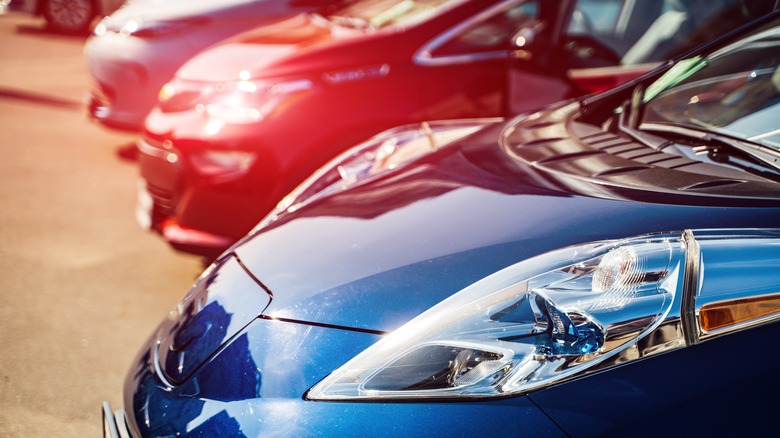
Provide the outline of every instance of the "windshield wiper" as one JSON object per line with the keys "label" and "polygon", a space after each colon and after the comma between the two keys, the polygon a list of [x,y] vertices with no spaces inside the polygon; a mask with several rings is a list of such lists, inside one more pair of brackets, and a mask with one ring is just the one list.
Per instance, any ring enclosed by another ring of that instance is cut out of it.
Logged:
{"label": "windshield wiper", "polygon": [[706,153],[713,161],[730,164],[748,171],[754,171],[734,160],[734,158],[740,158],[762,167],[771,169],[776,173],[780,173],[780,152],[771,148],[745,140],[735,138],[712,131],[697,129],[693,127],[656,123],[642,123],[638,128],[642,131],[664,134],[693,143],[693,152],[698,153]]}
{"label": "windshield wiper", "polygon": [[643,97],[645,93],[645,87],[641,84],[639,84],[633,89],[631,98],[615,111],[615,122],[618,130],[632,139],[644,145],[654,149],[660,151],[673,144],[670,140],[654,135],[650,135],[638,129],[644,112],[643,101]]}
{"label": "windshield wiper", "polygon": [[638,128],[641,118],[640,116],[643,108],[642,105],[645,93],[645,89],[642,84],[638,84],[632,91],[631,100],[629,101],[626,115],[627,119],[627,125],[630,129],[634,129]]}
{"label": "windshield wiper", "polygon": [[[675,86],[703,68],[709,63],[708,59],[700,56],[695,57],[679,61],[673,65],[662,75],[650,85],[646,87],[641,83],[637,84],[632,91],[631,98],[623,106],[619,108],[619,114],[618,125],[621,130],[633,137],[637,137],[637,132],[641,122],[644,117],[645,107],[648,102],[664,91]],[[649,146],[659,149],[658,147],[648,144]],[[643,143],[647,144],[645,140],[641,140]]]}

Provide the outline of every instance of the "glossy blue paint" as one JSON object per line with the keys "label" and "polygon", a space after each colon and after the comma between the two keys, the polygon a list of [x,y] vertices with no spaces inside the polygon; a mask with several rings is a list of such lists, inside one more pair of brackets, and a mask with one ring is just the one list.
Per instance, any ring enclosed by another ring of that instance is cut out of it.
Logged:
{"label": "glossy blue paint", "polygon": [[[778,324],[763,326],[656,355],[653,337],[668,340],[661,331],[651,332],[621,359],[637,354],[629,363],[520,396],[451,402],[427,399],[419,402],[314,402],[305,397],[310,388],[392,330],[466,286],[502,268],[550,250],[592,241],[692,229],[780,229],[779,177],[766,170],[761,176],[745,172],[744,181],[734,179],[735,167],[721,175],[717,166],[678,155],[663,157],[675,166],[628,166],[604,175],[581,177],[576,168],[626,158],[582,146],[604,121],[582,122],[585,107],[611,115],[616,103],[631,98],[630,86],[577,104],[562,104],[539,113],[538,119],[519,119],[486,126],[484,130],[400,169],[316,200],[294,212],[284,214],[237,245],[201,278],[177,311],[155,333],[128,374],[124,396],[130,428],[138,436],[477,436],[601,436],[715,435],[767,432],[778,404],[774,396],[780,385],[773,368]],[[557,160],[528,162],[539,150],[525,154],[528,143],[558,151]],[[630,170],[655,170],[663,177],[647,178]],[[670,315],[669,329],[682,320],[680,309]],[[686,269],[684,280],[707,277]],[[672,190],[677,176],[688,185]],[[549,133],[567,132],[565,139]]]}
{"label": "glossy blue paint", "polygon": [[650,437],[667,436],[769,436],[777,434],[776,412],[778,407],[776,395],[780,387],[780,379],[774,377],[774,365],[777,355],[766,346],[780,334],[780,328],[775,324],[736,334],[641,361],[531,394],[530,398],[552,417],[573,437],[607,436],[611,437],[632,436]]}
{"label": "glossy blue paint", "polygon": [[[332,403],[304,401],[302,397],[311,386],[377,340],[379,335],[312,325],[332,325],[384,331],[395,328],[457,290],[501,268],[547,250],[593,240],[688,228],[778,226],[778,208],[749,208],[697,207],[610,199],[599,199],[535,188],[529,184],[497,179],[473,165],[469,173],[462,170],[469,165],[461,149],[453,148],[403,171],[356,189],[360,197],[371,200],[371,214],[352,203],[348,192],[324,199],[281,220],[234,250],[238,258],[226,257],[201,282],[220,285],[224,289],[196,287],[186,302],[198,302],[204,291],[210,291],[200,314],[214,323],[268,304],[268,296],[238,264],[238,260],[274,294],[264,316],[299,320],[302,324],[258,318],[228,337],[229,341],[179,386],[169,387],[156,376],[150,354],[142,357],[127,383],[129,413],[143,436],[165,436],[175,430],[190,436],[207,436],[216,429],[226,436],[330,436],[347,434],[465,436],[474,434],[555,435],[561,432],[546,415],[552,415],[573,436],[590,436],[608,432],[628,421],[639,422],[665,406],[679,408],[680,396],[671,396],[676,390],[697,395],[720,371],[716,367],[695,377],[674,369],[686,363],[717,363],[721,349],[719,341],[641,362],[530,395],[542,411],[524,397],[487,402],[439,403]],[[742,338],[759,345],[778,330],[774,326],[729,340],[738,349]],[[411,188],[399,206],[399,192],[387,193],[387,184]],[[656,366],[669,369],[662,373],[652,372]],[[483,181],[492,181],[491,187],[479,187]]]}
{"label": "glossy blue paint", "polygon": [[161,344],[156,348],[162,371],[168,380],[175,384],[183,382],[224,343],[232,338],[242,329],[260,314],[270,301],[270,297],[251,276],[247,274],[234,257],[225,257],[215,263],[214,268],[202,275],[179,305],[161,325],[158,331]]}
{"label": "glossy blue paint", "polygon": [[[502,268],[547,251],[584,242],[692,228],[776,227],[780,225],[777,208],[733,208],[668,204],[657,194],[638,194],[644,201],[597,198],[534,187],[528,169],[506,177],[487,172],[475,156],[482,160],[506,160],[498,149],[495,128],[464,142],[469,151],[453,146],[401,171],[345,193],[323,199],[297,211],[291,221],[283,219],[234,250],[244,263],[275,296],[265,314],[292,319],[385,331],[391,331],[428,308],[470,284]],[[391,311],[375,311],[378,304]]]}
{"label": "glossy blue paint", "polygon": [[471,436],[479,434],[522,436],[566,436],[525,396],[493,402],[465,403],[321,403],[302,400],[304,392],[333,369],[377,340],[376,335],[285,322],[257,319],[183,385],[171,388],[163,384],[154,373],[149,354],[141,354],[126,383],[126,403],[131,424],[139,428],[133,433],[148,437],[185,436],[255,437],[260,436],[350,436],[361,435],[384,436]]}

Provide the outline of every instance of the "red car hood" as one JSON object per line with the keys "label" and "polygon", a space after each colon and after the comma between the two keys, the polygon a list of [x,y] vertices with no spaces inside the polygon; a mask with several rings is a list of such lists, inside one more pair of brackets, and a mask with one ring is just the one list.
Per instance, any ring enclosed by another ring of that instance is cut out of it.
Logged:
{"label": "red car hood", "polygon": [[[176,75],[179,79],[209,82],[237,80],[240,71],[249,71],[252,78],[309,73],[314,68],[335,68],[345,60],[349,61],[358,58],[339,48],[354,40],[371,40],[375,38],[362,31],[329,26],[325,23],[318,23],[307,14],[302,14],[272,25],[261,26],[211,47],[195,56],[179,69]],[[327,56],[333,50],[338,50],[341,56]]]}

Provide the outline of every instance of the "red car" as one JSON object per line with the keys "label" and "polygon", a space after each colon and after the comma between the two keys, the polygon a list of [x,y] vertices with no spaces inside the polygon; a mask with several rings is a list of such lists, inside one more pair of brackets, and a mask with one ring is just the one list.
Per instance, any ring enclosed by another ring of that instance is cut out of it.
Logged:
{"label": "red car", "polygon": [[695,1],[675,1],[672,9],[666,0],[361,0],[331,16],[301,15],[276,25],[261,27],[200,53],[183,66],[172,81],[162,88],[158,105],[146,119],[140,150],[141,183],[136,215],[142,225],[160,233],[174,248],[212,258],[243,236],[293,188],[339,152],[388,128],[427,120],[505,116],[616,85],[700,43],[774,9],[775,0],[705,2],[703,9]]}

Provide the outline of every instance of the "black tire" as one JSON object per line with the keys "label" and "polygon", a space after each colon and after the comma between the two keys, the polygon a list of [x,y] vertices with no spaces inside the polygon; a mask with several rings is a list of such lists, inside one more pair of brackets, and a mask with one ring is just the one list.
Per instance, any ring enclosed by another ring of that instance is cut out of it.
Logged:
{"label": "black tire", "polygon": [[44,0],[41,9],[42,14],[45,18],[49,26],[53,31],[72,34],[88,32],[97,14],[97,10],[92,0]]}

